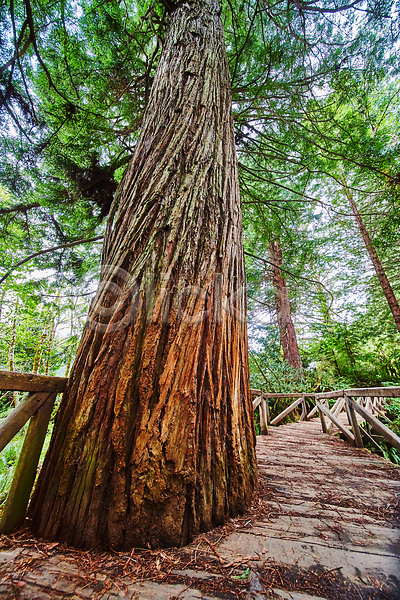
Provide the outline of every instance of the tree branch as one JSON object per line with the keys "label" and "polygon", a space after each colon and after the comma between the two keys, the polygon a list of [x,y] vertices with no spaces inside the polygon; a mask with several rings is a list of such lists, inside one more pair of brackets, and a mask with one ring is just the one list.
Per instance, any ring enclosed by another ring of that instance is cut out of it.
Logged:
{"label": "tree branch", "polygon": [[14,56],[6,63],[0,68],[0,74],[2,74],[8,67],[12,66],[25,54],[31,43],[31,39],[30,36],[29,36],[20,50],[15,50]]}
{"label": "tree branch", "polygon": [[47,77],[49,82],[49,86],[53,88],[57,94],[69,104],[72,105],[72,103],[68,100],[64,94],[60,92],[56,86],[53,81],[50,73],[47,67],[43,61],[40,54],[38,49],[35,28],[33,18],[32,8],[29,0],[24,0],[29,28],[30,32],[30,36],[32,40],[32,44],[37,58]]}
{"label": "tree branch", "polygon": [[[290,275],[295,278],[304,280],[308,282],[316,284],[324,288],[331,298],[331,306],[332,306],[334,299],[332,292],[327,288],[319,281],[310,279],[306,277],[294,274],[294,273],[282,267],[277,267],[282,271]],[[278,266],[274,263],[261,257],[255,255],[249,252],[244,250],[244,254],[269,265],[274,267]]]}
{"label": "tree branch", "polygon": [[9,208],[0,209],[0,216],[3,215],[12,213],[17,212],[25,212],[34,208],[38,208],[42,205],[39,203],[32,203],[30,204],[19,204]]}
{"label": "tree branch", "polygon": [[322,14],[327,13],[335,13],[352,8],[358,4],[360,4],[363,0],[356,0],[350,4],[345,5],[337,7],[331,9],[320,7],[315,6],[311,6],[311,3],[302,3],[295,0],[292,0],[294,5],[301,11],[312,11],[322,13]]}
{"label": "tree branch", "polygon": [[103,239],[103,235],[91,238],[85,239],[81,239],[74,242],[53,247],[39,251],[30,255],[24,259],[14,264],[4,276],[0,280],[0,285],[4,282],[15,269],[24,264],[37,257],[56,250],[70,248],[79,245],[94,242]]}

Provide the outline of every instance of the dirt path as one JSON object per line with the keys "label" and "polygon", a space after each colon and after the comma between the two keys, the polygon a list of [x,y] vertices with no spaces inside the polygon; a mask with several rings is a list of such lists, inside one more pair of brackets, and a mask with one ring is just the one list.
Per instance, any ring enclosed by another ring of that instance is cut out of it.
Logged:
{"label": "dirt path", "polygon": [[33,599],[89,598],[107,600],[141,598],[151,600],[239,598],[255,599],[278,598],[293,600],[327,599],[332,600],[400,600],[400,468],[364,450],[359,450],[335,437],[322,434],[318,421],[271,428],[269,436],[258,437],[258,456],[260,479],[259,495],[250,511],[243,517],[198,538],[187,548],[160,551],[146,550],[127,553],[82,552],[32,539],[28,530],[20,530],[16,536],[0,538],[0,599]]}

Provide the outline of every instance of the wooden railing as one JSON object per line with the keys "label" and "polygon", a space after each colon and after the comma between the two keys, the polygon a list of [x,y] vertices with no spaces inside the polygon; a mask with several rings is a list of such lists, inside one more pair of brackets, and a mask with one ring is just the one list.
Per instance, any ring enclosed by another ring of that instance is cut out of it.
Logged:
{"label": "wooden railing", "polygon": [[[266,393],[261,390],[252,389],[251,391],[253,398],[253,407],[254,411],[259,406],[261,436],[267,434],[269,425],[275,426],[301,404],[302,406],[302,411],[299,420],[308,419],[307,413],[306,398],[314,399],[314,394],[294,393]],[[290,398],[295,400],[287,408],[271,421],[270,418],[270,413],[268,400],[273,398],[280,399],[285,399]]]}
{"label": "wooden railing", "polygon": [[[361,427],[359,421],[368,423],[371,427],[375,431],[396,449],[400,451],[400,438],[386,425],[376,418],[377,415],[389,422],[383,407],[383,398],[400,398],[400,387],[390,387],[386,388],[373,388],[351,389],[315,394],[276,394],[265,393],[261,390],[252,390],[253,400],[253,409],[260,407],[260,424],[261,434],[267,434],[269,425],[276,425],[302,403],[303,411],[297,420],[309,420],[318,412],[323,433],[332,433],[334,426],[341,431],[347,439],[358,447],[364,447],[364,440],[369,441],[378,451],[382,450],[379,445],[365,428]],[[274,398],[296,398],[289,406],[271,421],[268,400]],[[306,398],[315,404],[312,410],[307,415],[306,406]],[[328,401],[335,399],[334,405],[330,408]],[[347,419],[340,418],[344,412]]]}
{"label": "wooden railing", "polygon": [[[36,476],[40,457],[57,394],[63,391],[67,382],[67,378],[0,371],[0,390],[29,392],[10,414],[0,422],[0,452],[7,445],[26,423],[30,421],[23,445],[15,470],[13,479],[0,522],[0,533],[7,533],[23,522]],[[261,434],[268,434],[268,426],[275,426],[301,405],[301,412],[297,420],[308,420],[318,412],[321,421],[322,431],[330,434],[335,426],[352,442],[359,447],[363,447],[363,439],[367,439],[379,450],[379,445],[368,432],[360,427],[356,413],[387,441],[400,451],[400,438],[374,416],[386,417],[383,407],[382,398],[400,397],[400,387],[385,388],[353,389],[318,394],[290,393],[266,393],[261,390],[252,390],[254,410],[259,406]],[[293,399],[292,403],[271,421],[268,400],[274,398]],[[344,410],[347,415],[347,425],[340,417]],[[316,404],[307,415],[307,403]],[[336,399],[333,407],[329,408],[328,400]]]}
{"label": "wooden railing", "polygon": [[0,533],[8,533],[24,520],[30,496],[35,480],[39,461],[53,408],[58,393],[63,391],[67,382],[66,378],[29,374],[25,374],[0,371],[0,391],[19,391],[28,393],[16,407],[0,424],[0,452],[7,445],[24,425],[30,420],[23,446],[15,470],[11,486],[6,502],[0,523]]}

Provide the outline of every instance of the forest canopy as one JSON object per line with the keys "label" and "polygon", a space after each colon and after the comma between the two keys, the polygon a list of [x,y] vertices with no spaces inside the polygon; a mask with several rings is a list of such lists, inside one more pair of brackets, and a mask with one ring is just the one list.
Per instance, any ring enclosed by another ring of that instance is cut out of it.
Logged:
{"label": "forest canopy", "polygon": [[[400,294],[399,262],[400,182],[399,137],[399,5],[390,1],[263,1],[227,2],[221,4],[232,91],[232,103],[242,205],[248,285],[251,384],[272,391],[322,390],[362,385],[396,384],[400,383],[399,312],[393,304]],[[168,23],[169,2],[16,1],[0,3],[0,127],[1,143],[0,186],[1,303],[0,360],[2,369],[67,374],[78,344],[86,312],[99,275],[102,241],[113,198],[135,148]],[[287,295],[301,362],[295,366],[285,348],[278,290]]]}

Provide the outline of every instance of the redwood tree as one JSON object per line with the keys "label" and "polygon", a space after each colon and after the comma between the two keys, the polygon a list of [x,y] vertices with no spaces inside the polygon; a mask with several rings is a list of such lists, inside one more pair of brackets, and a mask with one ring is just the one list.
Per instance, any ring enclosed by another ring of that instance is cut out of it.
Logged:
{"label": "redwood tree", "polygon": [[275,304],[283,354],[283,358],[292,366],[302,372],[302,363],[298,346],[297,338],[293,323],[291,312],[290,301],[286,281],[282,275],[282,252],[279,242],[276,240],[270,244],[268,249],[270,261],[273,265],[271,268],[272,280],[275,291]]}
{"label": "redwood tree", "polygon": [[82,547],[97,544],[117,549],[165,545],[182,545],[198,534],[245,510],[251,501],[256,479],[253,414],[249,387],[241,217],[231,110],[230,83],[218,0],[198,0],[177,5],[171,10],[163,48],[134,155],[114,201],[106,236],[100,285],[96,295],[58,415],[52,440],[29,511],[36,533]]}
{"label": "redwood tree", "polygon": [[355,219],[366,249],[373,265],[381,288],[391,311],[398,331],[400,332],[400,307],[398,302],[375,247],[366,227],[350,189],[347,185],[343,184],[343,188],[346,196],[351,205],[351,209]]}

